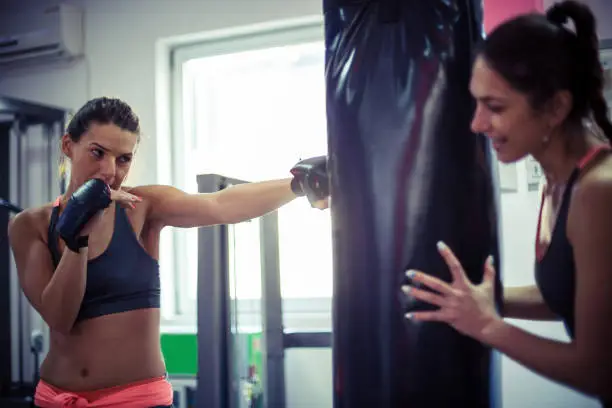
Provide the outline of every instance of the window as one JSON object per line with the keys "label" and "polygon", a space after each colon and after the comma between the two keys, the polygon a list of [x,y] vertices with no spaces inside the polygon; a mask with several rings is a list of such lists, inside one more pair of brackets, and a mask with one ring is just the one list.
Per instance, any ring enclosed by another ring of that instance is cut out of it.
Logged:
{"label": "window", "polygon": [[[321,22],[313,25],[281,30],[210,42],[175,50],[173,61],[174,66],[175,126],[173,145],[173,184],[189,192],[197,192],[196,175],[214,173],[250,182],[289,177],[289,169],[301,158],[326,154],[327,146],[325,99],[325,50]],[[330,299],[332,292],[332,253],[330,212],[313,210],[305,200],[297,200],[279,210],[279,242],[282,294],[285,299],[321,298]],[[176,306],[176,313],[195,323],[197,280],[197,230],[174,229],[173,233]],[[231,260],[236,276],[231,276],[233,287],[232,297],[251,300],[261,298],[260,274],[250,272],[248,265],[259,261],[259,240],[257,236],[259,223],[255,221],[230,227],[230,236],[236,243]]]}

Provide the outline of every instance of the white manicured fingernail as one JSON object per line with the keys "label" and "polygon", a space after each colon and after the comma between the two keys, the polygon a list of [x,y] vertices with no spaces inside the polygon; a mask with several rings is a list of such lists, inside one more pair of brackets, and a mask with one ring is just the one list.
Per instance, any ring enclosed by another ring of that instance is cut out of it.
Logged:
{"label": "white manicured fingernail", "polygon": [[401,287],[402,291],[406,294],[409,294],[411,290],[411,286],[405,285]]}
{"label": "white manicured fingernail", "polygon": [[411,269],[412,270],[407,270],[406,273],[405,273],[408,278],[414,278],[414,277],[416,273],[416,271]]}
{"label": "white manicured fingernail", "polygon": [[491,255],[489,255],[487,259],[487,263],[491,266],[494,266],[494,257]]}
{"label": "white manicured fingernail", "polygon": [[438,241],[436,245],[437,245],[438,250],[443,250],[447,249],[447,248],[446,244],[442,241]]}

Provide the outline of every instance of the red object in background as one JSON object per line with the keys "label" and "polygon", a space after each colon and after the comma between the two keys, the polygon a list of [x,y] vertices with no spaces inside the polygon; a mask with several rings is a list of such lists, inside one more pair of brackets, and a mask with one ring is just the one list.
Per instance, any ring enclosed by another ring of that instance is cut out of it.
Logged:
{"label": "red object in background", "polygon": [[543,0],[483,0],[484,24],[486,33],[488,33],[499,24],[507,19],[508,19],[519,14],[537,11],[538,12],[543,12]]}

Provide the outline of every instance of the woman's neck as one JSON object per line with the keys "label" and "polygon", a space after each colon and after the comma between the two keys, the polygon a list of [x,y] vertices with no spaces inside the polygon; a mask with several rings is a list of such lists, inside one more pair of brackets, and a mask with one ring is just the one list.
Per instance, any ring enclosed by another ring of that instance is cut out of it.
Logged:
{"label": "woman's neck", "polygon": [[538,161],[542,169],[546,179],[547,186],[554,188],[565,184],[576,167],[580,160],[595,143],[589,138],[584,130],[574,131],[576,132],[554,135],[550,140],[540,151],[533,154],[534,159]]}

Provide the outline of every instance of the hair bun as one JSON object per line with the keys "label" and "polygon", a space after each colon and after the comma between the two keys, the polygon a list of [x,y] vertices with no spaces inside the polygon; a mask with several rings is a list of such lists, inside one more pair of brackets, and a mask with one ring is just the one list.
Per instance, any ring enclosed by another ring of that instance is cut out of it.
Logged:
{"label": "hair bun", "polygon": [[566,11],[564,8],[562,3],[557,3],[547,10],[546,15],[547,19],[551,22],[557,25],[564,26],[568,21],[568,16]]}

